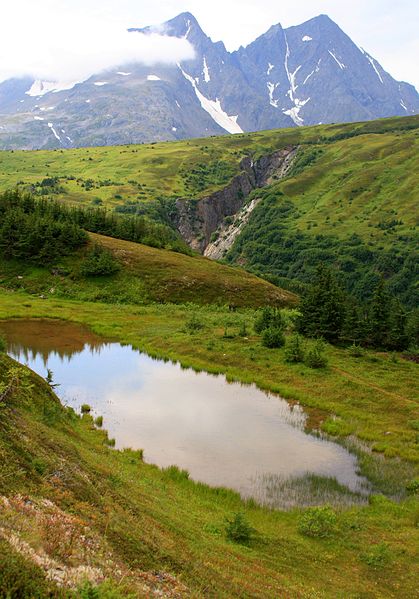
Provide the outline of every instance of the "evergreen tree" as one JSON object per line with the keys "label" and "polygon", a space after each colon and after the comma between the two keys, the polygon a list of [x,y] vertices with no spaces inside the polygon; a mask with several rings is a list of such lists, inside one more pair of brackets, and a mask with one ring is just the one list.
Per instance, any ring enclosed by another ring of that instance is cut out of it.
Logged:
{"label": "evergreen tree", "polygon": [[381,279],[375,289],[369,306],[369,329],[370,327],[369,340],[370,344],[374,347],[383,348],[387,347],[389,339],[389,334],[391,326],[392,306],[392,298],[385,285],[384,279]]}
{"label": "evergreen tree", "polygon": [[331,270],[322,265],[317,270],[316,277],[314,282],[303,296],[300,306],[301,315],[297,324],[299,332],[310,337],[322,337],[331,342],[335,342],[340,339],[344,324],[346,308],[346,299],[344,293],[338,284]]}

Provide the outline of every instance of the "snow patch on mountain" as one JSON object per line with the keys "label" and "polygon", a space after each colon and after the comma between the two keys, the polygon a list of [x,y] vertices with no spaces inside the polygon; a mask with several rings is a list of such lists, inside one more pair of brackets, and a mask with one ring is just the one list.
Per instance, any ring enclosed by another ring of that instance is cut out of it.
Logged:
{"label": "snow patch on mountain", "polygon": [[306,35],[302,37],[302,41],[305,42],[313,41],[312,40],[313,38],[307,35]]}
{"label": "snow patch on mountain", "polygon": [[215,101],[207,98],[201,93],[194,78],[187,74],[179,64],[178,66],[186,80],[190,82],[202,107],[221,128],[232,134],[243,133],[243,131],[237,122],[238,116],[230,116],[222,109],[220,101],[217,97]]}
{"label": "snow patch on mountain", "polygon": [[206,61],[206,57],[204,55],[203,62],[203,70],[204,80],[206,83],[210,82],[211,78],[210,79],[209,69]]}
{"label": "snow patch on mountain", "polygon": [[346,68],[346,65],[339,61],[339,60],[336,56],[333,51],[328,50],[329,53],[333,58],[342,70]]}
{"label": "snow patch on mountain", "polygon": [[53,123],[48,122],[48,126],[51,130],[56,139],[61,142],[61,138],[60,137],[54,128],[54,127]]}
{"label": "snow patch on mountain", "polygon": [[278,100],[274,100],[273,97],[274,92],[276,88],[281,84],[277,83],[268,82],[267,85],[270,103],[270,104],[276,108],[278,108]]}
{"label": "snow patch on mountain", "polygon": [[309,102],[311,98],[304,100],[300,100],[296,97],[294,101],[295,102],[295,106],[287,110],[283,110],[283,113],[291,117],[294,123],[298,126],[304,126],[304,119],[298,115],[301,109]]}
{"label": "snow patch on mountain", "polygon": [[99,87],[103,86],[108,85],[108,82],[100,81],[98,82],[94,82],[94,85]]}
{"label": "snow patch on mountain", "polygon": [[374,60],[369,54],[364,51],[364,53],[367,59],[373,68],[377,75],[381,83],[384,84],[384,82],[380,73],[378,70]]}
{"label": "snow patch on mountain", "polygon": [[268,63],[268,68],[266,72],[267,75],[269,76],[274,67],[274,64]]}
{"label": "snow patch on mountain", "polygon": [[77,84],[81,82],[79,81],[55,82],[49,81],[35,80],[28,91],[25,92],[26,95],[34,97],[40,97],[50,92],[57,93],[61,91],[66,91],[71,89]]}
{"label": "snow patch on mountain", "polygon": [[187,24],[186,22],[187,28],[185,35],[184,33],[183,39],[187,39],[190,33],[192,25],[190,19],[188,19]]}
{"label": "snow patch on mountain", "polygon": [[130,72],[118,71],[117,74],[121,76],[128,76],[132,74]]}

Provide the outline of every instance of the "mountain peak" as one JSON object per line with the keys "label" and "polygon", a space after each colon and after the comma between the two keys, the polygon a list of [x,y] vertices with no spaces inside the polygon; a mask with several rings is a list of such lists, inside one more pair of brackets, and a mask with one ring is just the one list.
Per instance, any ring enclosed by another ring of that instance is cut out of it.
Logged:
{"label": "mountain peak", "polygon": [[166,28],[170,35],[178,37],[183,37],[187,38],[191,32],[197,32],[201,34],[204,34],[197,20],[193,14],[189,12],[184,12],[171,19],[164,23],[164,27]]}
{"label": "mountain peak", "polygon": [[328,15],[324,14],[320,14],[302,23],[302,24],[290,27],[289,29],[292,29],[306,27],[311,27],[316,28],[319,30],[340,30],[340,28],[336,22],[331,19]]}
{"label": "mountain peak", "polygon": [[140,61],[118,65],[70,87],[64,80],[62,85],[49,81],[17,80],[0,83],[0,149],[73,147],[201,137],[219,134],[336,122],[360,121],[393,116],[407,116],[419,113],[419,95],[413,87],[394,80],[381,66],[375,58],[360,50],[329,16],[320,14],[302,24],[284,29],[278,22],[249,46],[229,53],[222,42],[214,42],[203,31],[193,14],[186,11],[159,25],[130,31],[154,32],[185,40],[193,47],[194,57],[176,64],[171,61],[148,65]]}

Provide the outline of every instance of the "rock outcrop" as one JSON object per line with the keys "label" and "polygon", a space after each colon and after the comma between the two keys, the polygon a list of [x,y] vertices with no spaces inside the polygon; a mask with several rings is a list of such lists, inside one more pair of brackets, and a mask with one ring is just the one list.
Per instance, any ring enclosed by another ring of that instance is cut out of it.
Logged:
{"label": "rock outcrop", "polygon": [[[279,179],[286,175],[297,151],[297,147],[286,147],[271,154],[254,161],[247,156],[240,164],[242,171],[225,188],[199,200],[177,200],[175,225],[183,239],[189,244],[191,248],[213,259],[218,259],[225,253],[234,241],[244,224],[248,221],[251,212],[259,202],[254,199],[246,206],[246,200],[252,191],[270,184],[274,179]],[[219,233],[217,241],[211,241],[215,232]],[[232,217],[231,221],[225,222],[226,217]],[[224,235],[228,231],[228,235]]]}

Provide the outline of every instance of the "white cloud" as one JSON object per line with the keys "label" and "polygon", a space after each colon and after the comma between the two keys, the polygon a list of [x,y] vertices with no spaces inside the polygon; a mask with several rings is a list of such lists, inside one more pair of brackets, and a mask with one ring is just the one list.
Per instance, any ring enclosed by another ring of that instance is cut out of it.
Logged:
{"label": "white cloud", "polygon": [[353,0],[349,3],[332,0],[302,0],[292,3],[275,0],[213,0],[206,2],[199,0],[95,0],[16,0],[10,2],[3,0],[1,10],[0,33],[0,79],[11,73],[27,71],[29,67],[41,73],[50,72],[65,79],[74,78],[62,72],[77,63],[77,71],[88,72],[131,59],[151,62],[155,60],[175,62],[185,58],[184,53],[190,52],[190,47],[164,38],[139,41],[135,50],[123,31],[129,27],[143,27],[170,19],[182,11],[190,11],[196,16],[205,32],[215,40],[222,39],[230,50],[249,43],[278,21],[285,27],[298,24],[321,13],[327,14],[359,45],[363,47],[395,77],[419,85],[419,72],[417,68],[417,28],[419,3],[415,0]]}
{"label": "white cloud", "polygon": [[[68,81],[85,80],[93,74],[111,68],[134,62],[150,65],[158,63],[174,63],[194,57],[194,50],[187,40],[182,40],[155,33],[146,35],[138,32],[128,33],[125,26],[117,19],[111,19],[103,15],[98,20],[93,13],[84,18],[79,11],[65,10],[47,0],[29,4],[18,0],[17,5],[5,10],[0,25],[0,81],[15,76],[31,75],[36,78],[52,81]],[[20,19],[19,8],[23,9],[25,3],[25,20]]]}

